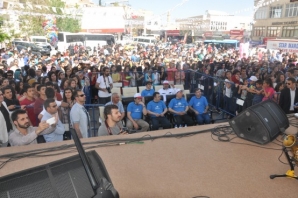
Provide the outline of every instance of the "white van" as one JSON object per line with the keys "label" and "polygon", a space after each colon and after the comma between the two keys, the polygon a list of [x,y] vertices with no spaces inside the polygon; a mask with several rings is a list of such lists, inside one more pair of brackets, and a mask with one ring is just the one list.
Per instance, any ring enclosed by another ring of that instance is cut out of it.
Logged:
{"label": "white van", "polygon": [[30,41],[34,43],[39,46],[49,46],[50,48],[50,43],[48,43],[48,41],[46,37],[44,36],[30,36]]}
{"label": "white van", "polygon": [[137,37],[133,38],[134,45],[135,44],[142,44],[146,46],[149,45],[155,45],[156,43],[156,39],[153,37]]}

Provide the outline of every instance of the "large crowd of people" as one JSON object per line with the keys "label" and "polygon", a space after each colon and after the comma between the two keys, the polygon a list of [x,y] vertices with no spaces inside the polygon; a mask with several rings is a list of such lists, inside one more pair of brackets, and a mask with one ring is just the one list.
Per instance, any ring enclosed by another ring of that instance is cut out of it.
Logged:
{"label": "large crowd of people", "polygon": [[[80,138],[87,138],[90,134],[92,119],[83,104],[98,104],[105,105],[104,118],[101,122],[97,135],[109,135],[126,134],[151,130],[157,130],[161,127],[165,129],[192,126],[198,124],[210,124],[212,119],[208,113],[209,109],[222,110],[228,119],[235,116],[246,108],[266,100],[273,100],[281,106],[285,113],[293,113],[298,111],[298,92],[297,88],[298,72],[297,54],[278,51],[263,51],[259,49],[252,49],[246,54],[232,47],[220,46],[200,43],[192,47],[176,43],[163,48],[159,43],[153,46],[131,45],[124,46],[117,44],[110,46],[99,46],[91,52],[85,50],[81,45],[62,52],[54,49],[49,57],[45,55],[39,57],[26,50],[17,51],[15,47],[1,49],[0,80],[0,123],[7,129],[0,132],[0,146],[13,146],[66,140],[71,139],[70,129],[74,129]],[[144,90],[134,94],[132,101],[125,105],[121,101],[121,94],[112,92],[114,83],[120,83],[122,88],[131,87],[141,87],[146,86]],[[194,94],[189,98],[183,95],[184,89]],[[152,97],[150,102],[146,102],[145,97]],[[170,101],[166,100],[169,95],[173,96]],[[182,85],[183,89],[177,88],[177,85]],[[164,87],[156,90],[157,85]]]}

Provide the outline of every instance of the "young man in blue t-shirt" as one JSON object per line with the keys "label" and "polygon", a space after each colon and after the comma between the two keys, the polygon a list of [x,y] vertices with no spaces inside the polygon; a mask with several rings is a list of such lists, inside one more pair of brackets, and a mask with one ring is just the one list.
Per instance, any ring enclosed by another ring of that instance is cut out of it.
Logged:
{"label": "young man in blue t-shirt", "polygon": [[187,115],[187,112],[189,108],[187,102],[183,96],[182,90],[181,89],[177,89],[176,92],[176,98],[173,98],[170,102],[168,108],[169,106],[169,111],[174,114],[175,120],[176,118],[176,124],[181,127],[184,121],[185,126],[190,126],[194,125],[194,124],[190,116]]}
{"label": "young man in blue t-shirt", "polygon": [[189,103],[189,108],[196,113],[196,117],[198,124],[210,124],[211,120],[209,115],[207,112],[209,107],[208,104],[207,100],[203,95],[202,97],[201,91],[200,89],[196,89],[195,92],[195,96],[192,97]]}
{"label": "young man in blue t-shirt", "polygon": [[169,120],[165,117],[166,111],[167,113],[167,108],[164,102],[160,100],[160,96],[159,92],[154,92],[153,96],[153,100],[148,103],[147,107],[147,111],[152,121],[152,130],[158,130],[158,129],[160,125],[163,129],[167,129],[171,128],[171,124]]}
{"label": "young man in blue t-shirt", "polygon": [[[145,121],[142,119],[143,115],[147,115],[147,111],[145,106],[143,102],[142,101],[142,97],[140,93],[136,93],[134,96],[134,102],[129,103],[128,107],[127,108],[127,118],[126,127],[130,130],[134,129],[133,128],[139,132],[141,132],[148,131],[149,127],[149,124]],[[139,130],[140,126],[142,128]]]}
{"label": "young man in blue t-shirt", "polygon": [[155,92],[153,88],[152,90],[152,83],[148,81],[146,83],[146,89],[145,89],[141,92],[141,96],[144,97],[149,96],[153,96],[154,91]]}

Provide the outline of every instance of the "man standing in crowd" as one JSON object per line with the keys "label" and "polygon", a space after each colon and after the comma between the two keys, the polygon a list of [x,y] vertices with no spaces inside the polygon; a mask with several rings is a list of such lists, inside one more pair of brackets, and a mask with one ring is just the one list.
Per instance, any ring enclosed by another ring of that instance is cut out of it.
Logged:
{"label": "man standing in crowd", "polygon": [[147,81],[146,84],[146,89],[145,89],[141,92],[141,96],[144,97],[149,96],[153,96],[154,90],[153,88],[152,90],[152,83],[149,81]]}
{"label": "man standing in crowd", "polygon": [[294,78],[288,78],[286,84],[287,87],[282,90],[280,96],[279,104],[283,110],[286,114],[295,113],[298,111],[298,90],[296,87],[296,82]]}
{"label": "man standing in crowd", "polygon": [[[148,131],[149,127],[149,124],[141,118],[143,118],[143,115],[147,115],[147,111],[145,106],[143,102],[142,103],[142,98],[141,94],[137,93],[134,96],[134,102],[129,103],[129,104],[127,108],[127,121],[126,125],[129,130],[132,130],[133,128],[139,132],[141,132]],[[141,128],[141,129],[138,128],[142,127]]]}
{"label": "man standing in crowd", "polygon": [[44,101],[44,107],[46,111],[41,120],[42,121],[46,121],[54,117],[56,121],[56,127],[54,131],[49,134],[45,134],[44,137],[44,138],[46,142],[50,142],[63,141],[63,135],[65,131],[64,130],[64,126],[60,120],[58,114],[58,107],[55,101],[55,99],[51,98],[48,99]]}
{"label": "man standing in crowd", "polygon": [[99,91],[98,92],[99,99],[98,100],[99,104],[105,104],[110,101],[111,91],[111,90],[113,87],[113,81],[110,75],[110,69],[107,67],[106,66],[103,70],[103,75],[98,77],[97,81],[96,82],[96,87]]}
{"label": "man standing in crowd", "polygon": [[209,108],[207,100],[202,94],[200,89],[196,89],[195,92],[195,96],[192,97],[189,103],[189,108],[195,113],[198,124],[210,124],[211,120],[209,114],[207,113]]}
{"label": "man standing in crowd", "polygon": [[194,124],[190,116],[187,115],[187,112],[189,108],[187,102],[183,96],[182,90],[181,89],[177,89],[176,92],[176,98],[173,98],[170,102],[168,108],[169,106],[169,111],[174,114],[174,117],[176,121],[176,125],[180,127],[184,124],[185,127],[190,126],[191,126]]}
{"label": "man standing in crowd", "polygon": [[56,123],[50,126],[46,121],[40,122],[39,126],[38,127],[34,127],[30,125],[30,121],[28,116],[25,110],[20,109],[15,111],[11,114],[11,118],[13,122],[16,127],[16,129],[12,130],[9,134],[9,142],[11,146],[19,146],[33,144],[37,144],[37,137],[40,135],[48,134],[54,131],[56,127]]}
{"label": "man standing in crowd", "polygon": [[25,98],[24,100],[20,101],[20,103],[22,106],[25,105],[30,121],[32,125],[33,126],[37,126],[37,119],[34,113],[34,101],[35,103],[34,92],[35,94],[34,88],[29,85],[25,85],[23,89],[24,93],[26,93]]}
{"label": "man standing in crowd", "polygon": [[[20,104],[18,100],[13,98],[12,88],[13,89],[11,86],[7,86],[2,89],[2,92],[4,96],[4,100],[8,108],[11,112],[17,109],[19,108],[16,106],[20,106]],[[26,106],[22,106],[23,109]]]}
{"label": "man standing in crowd", "polygon": [[160,94],[157,92],[156,91],[153,95],[153,100],[148,103],[147,107],[147,111],[150,116],[152,123],[152,130],[158,130],[160,125],[163,129],[167,129],[171,128],[171,124],[167,118],[166,119],[165,115],[167,112],[167,108],[164,102],[160,100]]}
{"label": "man standing in crowd", "polygon": [[121,114],[117,106],[113,104],[109,104],[111,105],[106,105],[104,109],[104,116],[105,120],[101,125],[98,130],[98,136],[116,135],[120,135],[127,134],[127,132],[123,131],[123,126],[119,124],[121,120]]}
{"label": "man standing in crowd", "polygon": [[76,102],[71,109],[70,114],[70,118],[72,125],[76,132],[79,138],[88,138],[88,132],[90,129],[90,117],[88,112],[85,108],[84,106],[86,98],[85,94],[80,90],[76,90],[74,93],[75,100]]}
{"label": "man standing in crowd", "polygon": [[6,147],[8,144],[8,134],[12,129],[13,131],[13,126],[11,122],[10,115],[9,111],[5,102],[2,101],[4,101],[4,97],[3,96],[2,91],[0,91],[0,124],[1,128],[0,135],[0,148],[2,147]]}

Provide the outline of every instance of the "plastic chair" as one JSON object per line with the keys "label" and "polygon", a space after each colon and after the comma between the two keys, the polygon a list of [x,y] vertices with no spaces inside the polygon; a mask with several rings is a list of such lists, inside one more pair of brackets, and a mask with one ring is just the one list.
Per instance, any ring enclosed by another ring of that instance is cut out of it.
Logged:
{"label": "plastic chair", "polygon": [[133,97],[136,92],[137,94],[137,87],[124,87],[126,88],[122,88],[124,98],[125,97]]}

